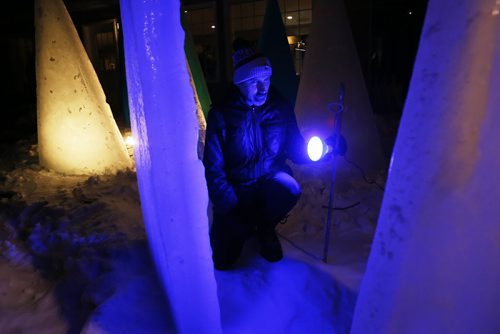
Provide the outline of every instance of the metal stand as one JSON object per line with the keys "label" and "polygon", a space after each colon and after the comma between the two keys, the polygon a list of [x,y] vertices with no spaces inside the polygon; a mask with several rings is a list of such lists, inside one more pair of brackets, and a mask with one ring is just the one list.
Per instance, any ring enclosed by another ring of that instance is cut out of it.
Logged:
{"label": "metal stand", "polygon": [[[337,164],[337,155],[334,151],[333,158],[333,164],[332,168],[330,189],[327,216],[327,220],[325,230],[325,235],[323,253],[323,262],[327,263],[329,243],[330,239],[330,234],[332,222],[332,212],[334,208],[333,204],[334,200],[334,192],[336,176]],[[335,114],[335,122],[333,135],[335,136],[337,143],[340,139],[341,133],[341,128],[342,116],[344,109],[344,104],[343,100],[345,89],[344,85],[342,82],[340,85],[339,98],[339,102],[330,104],[329,106]]]}

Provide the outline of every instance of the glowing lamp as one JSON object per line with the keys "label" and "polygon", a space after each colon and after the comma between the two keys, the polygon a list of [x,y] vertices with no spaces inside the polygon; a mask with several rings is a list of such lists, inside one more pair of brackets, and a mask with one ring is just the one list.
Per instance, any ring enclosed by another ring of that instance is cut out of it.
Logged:
{"label": "glowing lamp", "polygon": [[135,140],[131,135],[127,135],[125,138],[125,144],[130,147],[133,147],[135,144]]}
{"label": "glowing lamp", "polygon": [[313,161],[317,161],[321,159],[328,151],[328,145],[326,145],[318,136],[314,136],[309,139],[307,146],[307,151],[309,158]]}

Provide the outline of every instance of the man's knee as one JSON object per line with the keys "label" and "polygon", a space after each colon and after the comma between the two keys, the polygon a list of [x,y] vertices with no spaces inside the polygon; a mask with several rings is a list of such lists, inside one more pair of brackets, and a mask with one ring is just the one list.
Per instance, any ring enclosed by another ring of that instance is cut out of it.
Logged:
{"label": "man's knee", "polygon": [[275,175],[266,182],[268,183],[261,188],[263,201],[263,212],[266,218],[271,221],[272,224],[275,224],[285,217],[288,212],[295,206],[301,194],[301,190],[299,185],[293,177],[286,173],[280,172]]}
{"label": "man's knee", "polygon": [[301,190],[300,186],[296,180],[292,176],[287,173],[283,172],[279,172],[275,174],[271,180],[273,185],[271,191],[271,193],[275,192],[277,194],[283,194],[291,200],[296,202],[299,198],[301,194]]}

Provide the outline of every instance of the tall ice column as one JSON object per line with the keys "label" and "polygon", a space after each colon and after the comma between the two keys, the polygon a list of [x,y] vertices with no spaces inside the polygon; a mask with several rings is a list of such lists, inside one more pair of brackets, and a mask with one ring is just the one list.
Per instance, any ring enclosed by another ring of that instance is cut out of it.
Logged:
{"label": "tall ice column", "polygon": [[500,333],[500,321],[497,308],[500,302],[500,204],[500,0],[430,0],[408,95],[395,146],[385,195],[374,242],[356,308],[352,333]]}
{"label": "tall ice column", "polygon": [[127,81],[131,117],[132,131],[138,142],[135,148],[135,156],[141,204],[150,246],[172,310],[178,333],[221,333],[221,326],[216,284],[209,242],[207,207],[208,197],[203,166],[197,155],[198,126],[193,88],[190,83],[184,48],[184,34],[180,21],[180,0],[147,1],[123,0],[120,2],[123,26]]}

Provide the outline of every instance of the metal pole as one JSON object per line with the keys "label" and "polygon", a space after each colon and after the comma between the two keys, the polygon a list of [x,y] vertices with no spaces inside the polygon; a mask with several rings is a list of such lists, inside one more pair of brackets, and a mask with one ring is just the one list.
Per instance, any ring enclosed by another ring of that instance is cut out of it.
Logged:
{"label": "metal pole", "polygon": [[[330,189],[329,196],[327,216],[327,220],[325,229],[325,233],[323,253],[323,262],[327,263],[328,255],[328,251],[330,238],[330,234],[332,222],[332,212],[334,208],[334,192],[336,176],[337,164],[337,154],[334,153],[333,158]],[[337,108],[335,112],[335,119],[334,134],[336,137],[336,141],[340,140],[342,115],[344,108],[343,99],[345,88],[343,83],[340,84],[339,101],[337,105],[336,103]]]}

